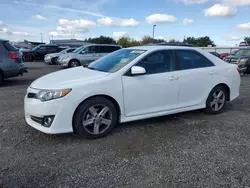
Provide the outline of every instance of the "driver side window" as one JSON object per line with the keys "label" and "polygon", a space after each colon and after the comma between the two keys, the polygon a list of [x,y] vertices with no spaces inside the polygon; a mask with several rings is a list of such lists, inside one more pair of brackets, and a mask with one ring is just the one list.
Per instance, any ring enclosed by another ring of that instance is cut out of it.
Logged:
{"label": "driver side window", "polygon": [[135,65],[138,66],[142,67],[146,70],[146,74],[154,74],[167,72],[174,71],[175,69],[174,55],[174,51],[172,50],[162,50],[160,51],[154,52],[151,54],[147,56],[137,64]]}
{"label": "driver side window", "polygon": [[96,47],[94,46],[90,46],[86,48],[84,48],[86,49],[81,52],[84,53],[88,53],[86,54],[92,53],[96,53]]}
{"label": "driver side window", "polygon": [[42,46],[36,50],[39,52],[45,52],[46,51],[46,47],[44,46]]}

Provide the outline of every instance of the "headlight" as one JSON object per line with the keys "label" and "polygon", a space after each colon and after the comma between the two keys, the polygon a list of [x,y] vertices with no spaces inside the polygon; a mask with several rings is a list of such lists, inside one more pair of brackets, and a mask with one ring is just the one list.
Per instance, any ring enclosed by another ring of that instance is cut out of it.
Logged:
{"label": "headlight", "polygon": [[60,98],[65,96],[72,90],[70,89],[65,89],[61,90],[42,90],[37,93],[35,98],[36,98],[43,102],[46,101],[47,101]]}
{"label": "headlight", "polygon": [[61,59],[66,59],[70,56],[65,56]]}

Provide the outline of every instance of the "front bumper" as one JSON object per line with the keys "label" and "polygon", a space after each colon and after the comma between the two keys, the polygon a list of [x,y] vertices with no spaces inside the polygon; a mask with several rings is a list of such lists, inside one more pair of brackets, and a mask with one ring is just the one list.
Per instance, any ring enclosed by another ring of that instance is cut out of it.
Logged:
{"label": "front bumper", "polygon": [[70,62],[66,59],[62,59],[64,60],[59,59],[57,62],[59,66],[60,65],[62,67],[68,67],[68,63]]}
{"label": "front bumper", "polygon": [[[55,134],[68,133],[73,132],[72,124],[72,120],[75,109],[76,108],[72,104],[66,95],[65,98],[57,99],[45,102],[41,102],[40,100],[34,98],[31,94],[35,95],[40,90],[33,89],[29,87],[27,91],[27,93],[24,99],[24,105],[25,119],[28,124],[34,128],[44,133],[51,134]],[[47,127],[43,125],[42,121],[45,117],[53,117],[53,121],[51,125]]]}
{"label": "front bumper", "polygon": [[45,63],[51,63],[52,62],[52,58],[45,57],[44,59]]}

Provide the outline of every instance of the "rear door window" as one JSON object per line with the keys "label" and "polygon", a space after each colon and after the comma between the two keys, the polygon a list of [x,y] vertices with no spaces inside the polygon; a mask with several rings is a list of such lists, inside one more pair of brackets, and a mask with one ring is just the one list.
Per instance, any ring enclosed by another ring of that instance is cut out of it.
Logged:
{"label": "rear door window", "polygon": [[8,42],[3,42],[3,46],[7,49],[5,50],[12,51],[19,51],[17,48],[10,43]]}
{"label": "rear door window", "polygon": [[90,46],[88,47],[84,50],[86,54],[87,53],[99,53],[97,52],[98,50],[96,46]]}
{"label": "rear door window", "polygon": [[57,52],[57,49],[59,48],[52,46],[48,46],[47,45],[46,50],[48,53],[53,53]]}
{"label": "rear door window", "polygon": [[214,64],[204,56],[201,54],[193,50],[176,50],[176,52],[178,60],[178,66],[179,70],[184,70],[191,69],[202,68],[214,66]]}

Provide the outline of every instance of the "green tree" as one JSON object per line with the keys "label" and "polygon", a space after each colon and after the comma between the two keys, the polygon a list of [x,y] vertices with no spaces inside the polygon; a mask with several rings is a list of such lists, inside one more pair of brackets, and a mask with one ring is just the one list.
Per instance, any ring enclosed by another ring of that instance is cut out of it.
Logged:
{"label": "green tree", "polygon": [[136,46],[140,46],[141,45],[140,41],[139,41],[132,39],[130,41],[130,47]]}
{"label": "green tree", "polygon": [[167,42],[174,43],[180,43],[180,41],[173,39],[171,39]]}
{"label": "green tree", "polygon": [[117,44],[122,46],[123,48],[130,47],[130,38],[128,37],[121,37],[117,42]]}
{"label": "green tree", "polygon": [[99,44],[116,44],[116,42],[113,38],[104,36],[99,36],[101,37],[91,38],[85,39],[85,42],[87,42]]}
{"label": "green tree", "polygon": [[195,47],[207,47],[208,45],[212,45],[213,47],[216,46],[214,42],[214,41],[211,40],[210,37],[207,36],[203,37],[196,38],[192,37],[188,37],[182,41],[185,43],[188,43],[193,45]]}
{"label": "green tree", "polygon": [[249,46],[250,44],[250,35],[249,37],[245,37],[244,40],[244,41],[248,43]]}
{"label": "green tree", "polygon": [[144,36],[142,39],[141,44],[144,45],[155,42],[155,41],[152,37],[148,36]]}

